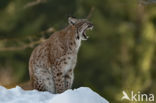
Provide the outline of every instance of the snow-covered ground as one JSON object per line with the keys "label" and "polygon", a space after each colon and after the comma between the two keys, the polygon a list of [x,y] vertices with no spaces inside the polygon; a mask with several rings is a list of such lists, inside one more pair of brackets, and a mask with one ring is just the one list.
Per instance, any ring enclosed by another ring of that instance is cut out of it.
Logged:
{"label": "snow-covered ground", "polygon": [[22,89],[18,86],[15,88],[9,89],[3,88],[5,87],[0,86],[0,103],[109,103],[109,102],[99,95],[93,91],[89,88],[85,87],[81,87],[77,89],[72,90],[68,90],[63,93],[59,94],[52,94],[48,92],[41,92],[36,90],[26,91]]}

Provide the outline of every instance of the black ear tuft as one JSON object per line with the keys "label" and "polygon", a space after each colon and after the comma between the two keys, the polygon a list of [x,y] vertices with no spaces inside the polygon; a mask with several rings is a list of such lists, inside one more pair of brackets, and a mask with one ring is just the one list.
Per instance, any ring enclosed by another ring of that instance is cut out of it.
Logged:
{"label": "black ear tuft", "polygon": [[66,17],[70,18],[69,17],[75,18],[76,20],[76,17],[70,14]]}
{"label": "black ear tuft", "polygon": [[76,17],[74,16],[69,16],[71,17],[76,19]]}

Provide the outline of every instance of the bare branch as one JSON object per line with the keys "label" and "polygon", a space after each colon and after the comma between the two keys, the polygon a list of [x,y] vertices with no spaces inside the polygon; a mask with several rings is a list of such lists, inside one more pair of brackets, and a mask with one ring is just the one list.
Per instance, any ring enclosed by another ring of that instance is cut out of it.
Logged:
{"label": "bare branch", "polygon": [[143,0],[139,0],[139,4],[140,3],[144,5],[155,4],[156,4],[156,0],[145,0],[147,1]]}
{"label": "bare branch", "polygon": [[[14,51],[23,50],[27,48],[33,48],[34,46],[43,42],[46,40],[44,37],[41,37],[39,40],[35,41],[31,40],[33,39],[31,36],[26,38],[28,39],[33,42],[26,44],[22,44],[24,43],[16,39],[13,39],[13,41],[15,41],[21,44],[23,46],[11,47],[2,47],[1,46],[0,51]],[[43,35],[47,33],[51,33],[55,32],[55,29],[52,27],[51,27],[46,30],[39,33],[42,35]],[[1,42],[6,42],[11,41],[7,39],[3,39],[5,40],[1,40]]]}
{"label": "bare branch", "polygon": [[0,48],[0,51],[14,51],[23,50],[30,47],[31,48],[35,46],[35,45],[45,41],[47,39],[41,38],[40,40],[32,42],[28,44],[18,47],[8,47]]}
{"label": "bare branch", "polygon": [[38,4],[45,3],[48,1],[46,0],[35,0],[37,1],[30,2],[23,7],[26,8],[38,5]]}
{"label": "bare branch", "polygon": [[92,7],[87,17],[87,19],[90,19],[95,9],[96,8]]}
{"label": "bare branch", "polygon": [[43,35],[47,33],[52,33],[56,31],[55,28],[51,27],[50,27],[46,30],[41,32],[42,36]]}

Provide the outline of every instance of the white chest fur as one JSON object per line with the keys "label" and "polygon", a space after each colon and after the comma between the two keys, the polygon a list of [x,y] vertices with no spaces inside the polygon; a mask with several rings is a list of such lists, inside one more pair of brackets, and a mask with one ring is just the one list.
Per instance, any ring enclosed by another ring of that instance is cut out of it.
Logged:
{"label": "white chest fur", "polygon": [[63,70],[65,74],[72,69],[74,69],[75,65],[76,65],[77,57],[78,56],[74,55],[70,54],[71,55],[68,55],[64,58],[66,58],[66,62],[65,60],[63,67]]}
{"label": "white chest fur", "polygon": [[64,56],[65,60],[63,64],[62,62],[63,65],[62,66],[64,75],[69,71],[72,69],[74,69],[77,61],[77,55],[79,48],[81,44],[81,39],[79,39],[75,41],[76,43],[76,47],[72,47],[72,52],[70,49],[67,54],[67,55]]}
{"label": "white chest fur", "polygon": [[76,47],[78,53],[79,48],[81,45],[81,39],[77,39],[79,40],[76,40]]}

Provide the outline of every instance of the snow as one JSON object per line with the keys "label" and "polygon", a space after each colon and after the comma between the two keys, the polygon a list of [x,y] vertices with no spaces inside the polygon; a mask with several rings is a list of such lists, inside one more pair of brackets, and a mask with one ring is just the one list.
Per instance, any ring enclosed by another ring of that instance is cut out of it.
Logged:
{"label": "snow", "polygon": [[0,86],[0,103],[109,103],[109,102],[99,95],[90,89],[91,88],[85,87],[81,87],[77,89],[71,90],[71,89],[64,92],[60,94],[52,94],[49,92],[43,92],[35,90],[31,90],[27,91],[24,90],[18,86],[16,86],[16,88],[9,89],[3,88],[5,87]]}

